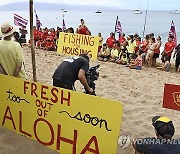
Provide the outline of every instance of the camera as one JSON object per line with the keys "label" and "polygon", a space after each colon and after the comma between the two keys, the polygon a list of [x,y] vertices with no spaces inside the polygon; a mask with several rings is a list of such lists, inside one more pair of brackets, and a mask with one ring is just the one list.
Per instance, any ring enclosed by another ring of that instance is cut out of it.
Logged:
{"label": "camera", "polygon": [[95,84],[96,86],[95,81],[98,80],[99,75],[99,71],[98,73],[97,70],[100,66],[99,64],[95,66],[90,68],[87,73],[86,75],[86,79],[89,86],[89,87],[93,89],[93,93],[89,93],[85,88],[85,93],[88,94],[95,95],[96,97],[95,88]]}

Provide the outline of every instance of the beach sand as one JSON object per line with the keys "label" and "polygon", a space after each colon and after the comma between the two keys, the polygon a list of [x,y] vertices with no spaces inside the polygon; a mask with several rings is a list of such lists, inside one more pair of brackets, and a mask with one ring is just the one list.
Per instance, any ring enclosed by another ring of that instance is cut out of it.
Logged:
{"label": "beach sand", "polygon": [[[172,119],[176,129],[175,138],[180,137],[180,124],[178,120],[180,119],[180,112],[172,110],[162,108],[162,104],[164,85],[165,83],[180,84],[180,73],[174,73],[174,71],[169,72],[165,72],[158,70],[154,68],[148,68],[144,67],[141,71],[134,70],[130,70],[130,69],[121,65],[116,64],[107,62],[91,61],[90,65],[93,66],[97,64],[101,65],[99,69],[100,75],[99,79],[96,83],[96,92],[98,96],[106,98],[115,100],[123,103],[124,107],[123,117],[122,122],[120,133],[121,135],[125,134],[129,134],[132,139],[139,137],[151,137],[155,136],[154,129],[151,124],[151,120],[153,116],[158,115],[162,115],[167,116]],[[0,154],[54,154],[58,153],[48,148],[41,145],[36,141],[30,140],[25,137],[18,135],[14,132],[10,131],[5,128],[0,127]],[[51,52],[40,50],[36,50],[37,77],[38,81],[45,84],[52,85],[52,75],[57,66],[61,63],[65,56],[57,56],[55,52]],[[29,80],[32,80],[32,75],[31,54],[30,49],[26,47],[23,47],[26,63],[25,63],[27,75]],[[134,153],[132,146],[130,146],[122,151],[118,145],[117,154],[129,154]],[[83,92],[83,88],[80,83],[76,83],[77,90]]]}

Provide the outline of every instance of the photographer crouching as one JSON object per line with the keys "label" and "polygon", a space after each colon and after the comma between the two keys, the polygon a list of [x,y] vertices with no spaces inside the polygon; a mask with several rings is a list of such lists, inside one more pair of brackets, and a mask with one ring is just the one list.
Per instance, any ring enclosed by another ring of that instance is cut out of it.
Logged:
{"label": "photographer crouching", "polygon": [[64,60],[58,67],[55,71],[52,78],[53,78],[53,86],[54,86],[67,89],[74,90],[75,90],[74,84],[76,80],[80,80],[81,84],[83,85],[85,89],[88,94],[93,94],[94,92],[94,91],[88,84],[86,77],[86,75],[89,69],[89,58],[87,54],[82,54],[80,55],[75,57],[71,57],[67,59]]}

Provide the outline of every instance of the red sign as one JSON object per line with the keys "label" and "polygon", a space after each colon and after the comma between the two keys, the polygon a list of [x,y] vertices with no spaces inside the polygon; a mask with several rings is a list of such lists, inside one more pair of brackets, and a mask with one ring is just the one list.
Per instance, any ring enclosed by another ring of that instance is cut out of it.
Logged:
{"label": "red sign", "polygon": [[164,91],[163,106],[165,108],[171,109],[178,110],[180,111],[180,85],[166,84],[165,83]]}

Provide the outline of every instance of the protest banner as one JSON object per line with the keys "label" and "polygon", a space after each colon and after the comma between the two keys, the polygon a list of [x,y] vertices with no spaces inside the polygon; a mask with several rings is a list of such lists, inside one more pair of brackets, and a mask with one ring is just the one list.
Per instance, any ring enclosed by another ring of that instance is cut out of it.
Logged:
{"label": "protest banner", "polygon": [[29,138],[36,140],[42,144],[63,154],[83,154],[87,153],[102,154],[115,154],[117,149],[117,141],[120,134],[120,127],[121,123],[123,106],[120,102],[105,99],[95,96],[85,94],[69,90],[59,88],[16,78],[10,76],[0,75],[0,124],[5,127]]}
{"label": "protest banner", "polygon": [[163,107],[166,108],[170,109],[179,110],[180,112],[180,85],[166,84],[165,83],[164,92],[163,103]]}
{"label": "protest banner", "polygon": [[71,56],[77,56],[81,54],[85,53],[89,55],[91,59],[96,60],[97,58],[97,54],[99,42],[99,37],[97,36],[84,35],[73,33],[65,33],[61,32],[60,35],[58,42],[58,48],[57,50],[58,54],[63,54]]}

